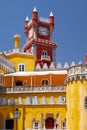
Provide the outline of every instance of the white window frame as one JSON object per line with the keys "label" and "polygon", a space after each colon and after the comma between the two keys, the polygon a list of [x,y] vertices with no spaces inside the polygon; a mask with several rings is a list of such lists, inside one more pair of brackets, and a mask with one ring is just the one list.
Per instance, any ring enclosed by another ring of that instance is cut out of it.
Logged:
{"label": "white window frame", "polygon": [[37,122],[35,122],[35,129],[38,129],[39,127],[39,123]]}
{"label": "white window frame", "polygon": [[38,121],[34,121],[33,124],[33,129],[39,129],[39,122]]}
{"label": "white window frame", "polygon": [[21,72],[25,72],[25,65],[26,64],[22,63],[18,65],[18,71]]}

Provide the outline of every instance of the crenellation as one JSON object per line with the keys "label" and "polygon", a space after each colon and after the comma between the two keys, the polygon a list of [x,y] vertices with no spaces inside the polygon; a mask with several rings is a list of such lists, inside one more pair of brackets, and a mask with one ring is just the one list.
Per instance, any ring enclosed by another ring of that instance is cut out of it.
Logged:
{"label": "crenellation", "polygon": [[50,24],[50,22],[48,18],[40,17],[39,16],[39,21],[46,24]]}
{"label": "crenellation", "polygon": [[69,68],[68,71],[68,76],[75,75],[76,74],[80,74],[87,73],[87,64],[77,64],[79,65],[74,65],[74,66]]}

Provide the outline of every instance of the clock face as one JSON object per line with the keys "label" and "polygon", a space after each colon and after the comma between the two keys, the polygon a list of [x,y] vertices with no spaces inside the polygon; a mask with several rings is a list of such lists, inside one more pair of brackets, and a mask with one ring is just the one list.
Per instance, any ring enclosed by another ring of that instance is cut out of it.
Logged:
{"label": "clock face", "polygon": [[39,27],[38,31],[40,35],[48,36],[49,32],[49,30],[48,29],[43,27]]}

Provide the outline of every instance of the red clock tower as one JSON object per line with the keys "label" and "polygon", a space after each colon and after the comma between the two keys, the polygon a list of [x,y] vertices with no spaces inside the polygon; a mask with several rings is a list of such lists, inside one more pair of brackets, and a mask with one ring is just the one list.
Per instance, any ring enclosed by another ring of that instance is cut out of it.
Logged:
{"label": "red clock tower", "polygon": [[32,18],[30,21],[26,16],[24,27],[24,31],[26,35],[27,39],[26,40],[26,44],[22,47],[23,51],[28,51],[26,52],[34,53],[36,56],[36,63],[39,63],[42,67],[44,63],[47,63],[48,67],[52,61],[55,65],[56,61],[56,54],[55,56],[57,44],[53,42],[52,43],[51,35],[52,37],[52,33],[54,29],[54,17],[52,12],[51,12],[49,17],[47,18],[39,17],[38,14],[36,7],[34,7],[34,9],[32,13]]}

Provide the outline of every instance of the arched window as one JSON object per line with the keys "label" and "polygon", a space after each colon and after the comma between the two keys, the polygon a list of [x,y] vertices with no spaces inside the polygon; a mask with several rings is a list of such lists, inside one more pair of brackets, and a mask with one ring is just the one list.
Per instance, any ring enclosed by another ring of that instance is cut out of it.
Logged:
{"label": "arched window", "polygon": [[47,51],[44,51],[46,57],[47,54]]}
{"label": "arched window", "polygon": [[49,80],[46,79],[42,80],[41,85],[48,85],[48,81]]}
{"label": "arched window", "polygon": [[44,55],[44,49],[42,52],[42,55]]}
{"label": "arched window", "polygon": [[48,55],[46,50],[42,50],[42,54],[43,56],[47,56]]}
{"label": "arched window", "polygon": [[87,95],[84,100],[84,106],[87,111]]}

